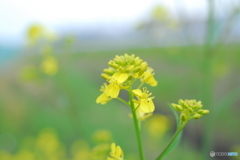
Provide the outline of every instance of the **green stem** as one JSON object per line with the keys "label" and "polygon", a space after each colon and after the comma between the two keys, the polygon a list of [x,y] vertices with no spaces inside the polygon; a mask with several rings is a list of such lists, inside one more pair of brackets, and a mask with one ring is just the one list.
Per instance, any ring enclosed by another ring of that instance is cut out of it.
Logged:
{"label": "green stem", "polygon": [[137,89],[141,88],[143,86],[144,82],[142,82],[138,87]]}
{"label": "green stem", "polygon": [[181,126],[179,127],[170,141],[166,147],[162,152],[156,159],[156,160],[160,160],[164,157],[166,152],[167,152],[169,148],[173,143],[178,135],[182,130],[184,128],[188,121],[184,121],[186,122],[183,122]]}
{"label": "green stem", "polygon": [[126,101],[119,97],[115,98],[127,105],[130,106],[129,103],[126,102]]}
{"label": "green stem", "polygon": [[129,84],[129,99],[132,112],[134,124],[136,135],[137,140],[138,144],[138,147],[140,160],[144,160],[144,156],[143,151],[141,137],[140,128],[137,117],[135,110],[134,104],[133,102],[133,98],[132,87],[130,83]]}

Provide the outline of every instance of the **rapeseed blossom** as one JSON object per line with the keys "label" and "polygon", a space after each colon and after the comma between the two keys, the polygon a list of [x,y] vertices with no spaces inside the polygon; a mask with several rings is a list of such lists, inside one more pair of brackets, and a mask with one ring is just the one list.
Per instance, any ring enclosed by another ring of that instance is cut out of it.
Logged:
{"label": "rapeseed blossom", "polygon": [[145,88],[143,88],[143,91],[139,89],[136,89],[132,91],[137,98],[139,100],[135,102],[139,105],[139,108],[145,113],[149,113],[153,112],[155,108],[154,104],[152,100],[155,97],[150,97],[152,93],[148,93],[150,92]]}
{"label": "rapeseed blossom", "polygon": [[116,146],[115,142],[114,144],[113,142],[111,145],[111,149],[110,156],[112,157],[108,157],[107,160],[123,160],[124,158],[124,154],[120,146]]}
{"label": "rapeseed blossom", "polygon": [[[154,77],[153,69],[148,66],[147,62],[144,61],[138,57],[134,56],[136,55],[131,55],[125,54],[122,56],[118,56],[118,55],[112,60],[108,61],[109,68],[103,70],[104,73],[101,74],[101,78],[102,77],[107,81],[99,91],[104,92],[97,98],[96,103],[105,104],[113,98],[118,98],[121,90],[123,89],[128,90],[130,86],[128,85],[132,85],[138,78],[142,83],[148,84],[152,86],[157,86],[157,82]],[[150,109],[148,109],[152,111],[154,110]],[[150,103],[152,102],[151,100]]]}

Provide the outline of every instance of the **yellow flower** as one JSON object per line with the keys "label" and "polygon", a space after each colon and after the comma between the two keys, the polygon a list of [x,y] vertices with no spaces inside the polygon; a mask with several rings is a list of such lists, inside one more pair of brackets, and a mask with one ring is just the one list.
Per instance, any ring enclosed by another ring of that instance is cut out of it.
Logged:
{"label": "yellow flower", "polygon": [[[151,114],[153,113],[146,113],[141,110],[138,103],[136,102],[138,101],[134,101],[134,105],[136,114],[138,119],[139,120],[143,121],[153,115]],[[132,115],[131,116],[132,118]]]}
{"label": "yellow flower", "polygon": [[145,113],[149,113],[153,112],[155,108],[154,104],[152,100],[155,97],[148,97],[151,96],[151,92],[150,94],[149,91],[145,88],[143,88],[143,93],[140,89],[136,89],[132,91],[134,94],[138,99],[137,103],[139,104],[139,108]]}
{"label": "yellow flower", "polygon": [[148,131],[148,132],[151,138],[156,139],[156,138],[158,139],[162,137],[163,137],[163,136],[169,128],[170,124],[170,122],[169,118],[163,115],[160,115],[159,114],[152,116],[148,121],[146,127],[147,125]]}
{"label": "yellow flower", "polygon": [[42,68],[43,72],[49,75],[51,75],[51,76],[56,74],[58,70],[58,64],[56,59],[52,56],[46,56],[46,57],[42,63],[41,66],[41,70]]}
{"label": "yellow flower", "polygon": [[93,135],[93,138],[95,142],[107,142],[111,141],[112,137],[112,135],[110,131],[106,130],[100,130],[96,131]]}
{"label": "yellow flower", "polygon": [[121,88],[124,88],[124,86],[122,86],[122,83],[126,81],[128,77],[128,74],[126,73],[116,73],[110,78],[109,83],[110,83],[106,88],[104,92],[106,95],[111,97],[112,98],[117,98],[119,94]]}
{"label": "yellow flower", "polygon": [[113,98],[111,98],[105,94],[104,90],[105,92],[105,90],[107,86],[107,83],[104,83],[101,87],[100,91],[104,92],[102,94],[96,99],[96,103],[105,104],[112,99]]}
{"label": "yellow flower", "polygon": [[154,77],[154,73],[151,72],[155,71],[151,68],[149,66],[146,72],[145,71],[141,79],[141,81],[148,84],[152,86],[157,86],[157,82]]}
{"label": "yellow flower", "polygon": [[111,158],[109,157],[108,156],[107,160],[123,160],[124,156],[124,154],[120,146],[116,146],[115,142],[114,144],[113,142],[111,145],[111,150],[110,154]]}

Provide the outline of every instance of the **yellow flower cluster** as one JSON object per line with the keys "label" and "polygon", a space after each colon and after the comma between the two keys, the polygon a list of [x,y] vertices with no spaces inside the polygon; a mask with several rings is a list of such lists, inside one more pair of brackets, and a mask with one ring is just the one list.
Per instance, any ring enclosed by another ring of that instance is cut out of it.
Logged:
{"label": "yellow flower cluster", "polygon": [[42,60],[41,67],[42,71],[48,75],[52,76],[56,74],[58,71],[58,63],[55,57],[54,57],[50,55],[47,56],[46,55],[43,61]]}
{"label": "yellow flower cluster", "polygon": [[115,142],[114,144],[113,142],[111,145],[111,150],[110,154],[111,158],[109,157],[108,156],[107,160],[123,160],[124,156],[124,154],[120,146],[116,146]]}
{"label": "yellow flower cluster", "polygon": [[209,112],[209,110],[205,110],[201,109],[202,107],[202,102],[200,101],[196,101],[195,99],[193,100],[184,100],[180,99],[177,104],[172,103],[171,106],[176,110],[180,112],[181,112],[181,114],[180,118],[182,122],[185,121],[187,121],[191,119],[197,119],[204,115],[208,114]]}
{"label": "yellow flower cluster", "polygon": [[[133,100],[138,118],[144,120],[145,114],[153,112],[155,108],[154,104],[152,100],[155,97],[150,97],[151,93],[145,88],[139,89],[144,83],[153,86],[157,86],[157,82],[154,77],[153,69],[149,67],[147,63],[138,57],[133,54],[133,55],[124,54],[123,56],[117,56],[112,60],[108,61],[109,68],[102,70],[105,72],[100,75],[108,82],[104,83],[100,90],[103,93],[96,99],[96,103],[105,104],[109,101],[114,98],[118,98],[121,89],[124,89],[133,94],[138,100]],[[131,90],[129,89],[138,78],[142,84],[136,89]]]}
{"label": "yellow flower cluster", "polygon": [[[42,130],[40,134],[36,137],[26,137],[20,144],[19,148],[13,153],[6,150],[0,148],[0,160],[105,160],[108,155],[110,146],[112,139],[112,135],[110,131],[104,130],[100,130],[96,131],[93,135],[94,140],[95,144],[92,148],[86,140],[82,139],[76,139],[70,146],[66,146],[58,137],[58,135],[52,128],[47,128]],[[112,151],[110,155],[114,157],[119,156],[119,157],[123,156],[123,152],[119,152],[119,147],[115,147],[115,152],[112,146]]]}

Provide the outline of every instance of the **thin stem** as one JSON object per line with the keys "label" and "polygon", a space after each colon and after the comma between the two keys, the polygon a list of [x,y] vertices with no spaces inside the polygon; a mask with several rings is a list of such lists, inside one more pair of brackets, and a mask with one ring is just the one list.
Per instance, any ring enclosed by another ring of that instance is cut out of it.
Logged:
{"label": "thin stem", "polygon": [[137,140],[138,144],[138,147],[140,160],[144,160],[144,155],[142,145],[141,136],[139,123],[137,117],[135,110],[134,104],[133,102],[133,98],[132,87],[130,83],[129,84],[129,96],[130,104],[132,112],[134,124],[136,135]]}
{"label": "thin stem", "polygon": [[126,101],[119,97],[115,98],[127,105],[130,106],[129,103],[126,102]]}
{"label": "thin stem", "polygon": [[184,128],[188,121],[184,121],[186,122],[183,122],[181,126],[179,127],[170,141],[166,147],[162,152],[156,159],[156,160],[160,160],[164,157],[165,153],[166,151],[167,153],[167,151],[172,144],[175,140],[178,135],[182,130]]}
{"label": "thin stem", "polygon": [[141,88],[144,83],[143,81],[138,87],[137,89]]}

